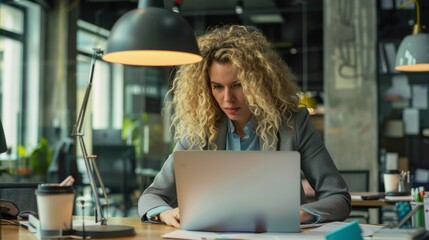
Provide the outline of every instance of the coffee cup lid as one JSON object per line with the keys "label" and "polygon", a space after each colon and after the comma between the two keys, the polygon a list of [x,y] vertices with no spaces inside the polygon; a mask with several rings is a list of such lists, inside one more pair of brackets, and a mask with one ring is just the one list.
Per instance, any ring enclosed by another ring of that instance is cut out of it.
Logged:
{"label": "coffee cup lid", "polygon": [[400,170],[396,169],[392,169],[390,170],[386,170],[385,173],[388,174],[399,174],[400,172]]}
{"label": "coffee cup lid", "polygon": [[60,186],[57,184],[39,184],[37,190],[36,189],[36,194],[63,194],[74,193],[74,191],[73,186]]}

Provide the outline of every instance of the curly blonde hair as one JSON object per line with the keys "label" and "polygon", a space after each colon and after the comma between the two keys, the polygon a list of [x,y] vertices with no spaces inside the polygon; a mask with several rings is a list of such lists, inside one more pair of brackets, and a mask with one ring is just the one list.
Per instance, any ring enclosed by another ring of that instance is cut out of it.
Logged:
{"label": "curly blonde hair", "polygon": [[166,102],[166,107],[172,111],[172,127],[175,132],[173,137],[176,141],[183,137],[193,146],[198,146],[201,150],[208,145],[212,149],[217,149],[215,141],[218,132],[215,123],[225,115],[218,105],[211,92],[208,70],[213,62],[231,64],[237,71],[237,78],[240,82],[247,102],[258,123],[256,132],[262,143],[262,150],[275,149],[278,131],[285,120],[290,128],[290,119],[293,113],[298,111],[299,99],[298,95],[299,89],[295,82],[295,78],[286,64],[261,32],[254,27],[235,25],[228,25],[209,29],[207,33],[198,38],[198,44],[203,58],[202,62],[181,66],[177,72],[168,95],[172,96],[171,100]]}

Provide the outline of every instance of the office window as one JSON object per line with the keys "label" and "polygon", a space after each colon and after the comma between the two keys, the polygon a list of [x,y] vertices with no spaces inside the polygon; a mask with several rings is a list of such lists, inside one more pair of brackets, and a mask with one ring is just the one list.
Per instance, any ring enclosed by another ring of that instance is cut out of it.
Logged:
{"label": "office window", "polygon": [[[123,81],[123,67],[120,65],[107,63],[99,59],[96,63],[93,78],[93,84],[90,101],[88,105],[87,116],[90,120],[86,122],[86,132],[90,132],[91,128],[96,129],[104,129],[108,128],[121,129],[122,125]],[[93,48],[100,48],[104,51],[109,31],[83,21],[79,20],[78,25],[79,29],[77,34],[78,42],[77,74],[78,88],[77,96],[78,106],[80,109],[89,79],[89,73]]]}
{"label": "office window", "polygon": [[22,42],[6,37],[0,37],[0,62],[1,104],[1,117],[3,125],[8,146],[16,146],[19,141],[18,132],[20,128],[20,124],[22,115],[21,107],[22,103],[21,85],[22,79],[23,46]]}
{"label": "office window", "polygon": [[4,4],[0,4],[0,28],[7,31],[13,32],[19,34],[23,34],[24,32],[24,13],[21,8],[20,10],[19,8]]}
{"label": "office window", "polygon": [[15,150],[17,145],[22,145],[34,147],[37,143],[39,128],[39,92],[40,70],[40,53],[41,11],[40,6],[35,3],[27,1],[19,1],[8,4],[0,3],[0,112],[0,116],[2,120],[8,146]]}

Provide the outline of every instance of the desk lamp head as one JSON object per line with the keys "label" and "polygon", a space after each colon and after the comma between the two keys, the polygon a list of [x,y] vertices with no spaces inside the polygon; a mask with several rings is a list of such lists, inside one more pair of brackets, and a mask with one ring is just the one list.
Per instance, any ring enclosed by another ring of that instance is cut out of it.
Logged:
{"label": "desk lamp head", "polygon": [[0,153],[6,152],[7,150],[7,146],[4,132],[1,120],[0,121]]}

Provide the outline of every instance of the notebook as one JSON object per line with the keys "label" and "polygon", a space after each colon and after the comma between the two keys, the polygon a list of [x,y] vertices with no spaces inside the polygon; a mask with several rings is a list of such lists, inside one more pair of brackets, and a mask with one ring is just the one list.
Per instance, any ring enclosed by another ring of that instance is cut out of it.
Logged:
{"label": "notebook", "polygon": [[300,156],[298,152],[290,151],[177,151],[173,153],[177,195],[180,212],[180,223],[183,230],[227,232],[300,232],[300,220],[299,216],[300,202]]}

